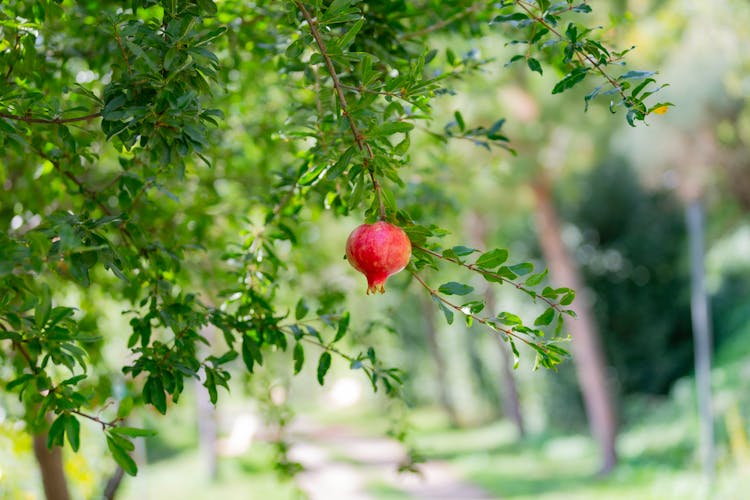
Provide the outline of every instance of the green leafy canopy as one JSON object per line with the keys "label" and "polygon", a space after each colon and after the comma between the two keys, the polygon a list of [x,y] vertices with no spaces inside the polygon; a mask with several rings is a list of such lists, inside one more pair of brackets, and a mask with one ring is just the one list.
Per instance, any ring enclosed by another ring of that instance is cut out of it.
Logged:
{"label": "green leafy canopy", "polygon": [[[280,299],[296,292],[288,261],[300,262],[304,218],[323,211],[360,220],[386,219],[405,228],[415,250],[409,270],[451,324],[455,315],[481,324],[513,345],[520,341],[537,355],[537,365],[552,368],[567,356],[560,346],[562,317],[572,315],[573,290],[545,286],[546,274],[523,262],[510,265],[506,249],[441,248],[442,228],[418,223],[399,206],[413,134],[425,132],[445,141],[467,139],[482,147],[512,150],[504,118],[487,125],[467,123],[459,110],[442,130],[431,130],[432,102],[456,81],[493,62],[432,48],[432,38],[447,30],[467,36],[498,29],[529,50],[510,61],[524,59],[530,72],[565,74],[551,91],[559,94],[596,76],[604,81],[586,96],[586,105],[599,95],[611,95],[613,111],[622,106],[631,125],[670,103],[645,104],[658,89],[653,72],[629,71],[617,75],[610,70],[625,54],[610,49],[577,19],[592,10],[587,3],[510,1],[495,3],[437,2],[290,1],[134,0],[124,3],[8,0],[0,14],[0,187],[0,359],[9,367],[2,387],[21,401],[31,431],[48,433],[47,445],[80,448],[80,421],[100,425],[112,457],[128,474],[136,474],[132,441],[153,433],[126,425],[131,413],[148,404],[163,415],[179,401],[187,380],[198,379],[214,404],[235,374],[251,378],[272,352],[289,352],[289,372],[304,374],[305,359],[317,359],[314,376],[321,385],[338,359],[364,374],[375,389],[398,398],[401,371],[385,365],[372,347],[346,339],[359,327],[339,296],[324,289],[288,304]],[[508,284],[545,309],[530,325],[515,315],[494,312],[474,295],[476,286],[454,281],[432,288],[428,274],[443,265],[498,286]],[[100,330],[108,307],[122,311],[129,327],[126,338]],[[102,345],[111,342],[127,361],[111,367]]]}

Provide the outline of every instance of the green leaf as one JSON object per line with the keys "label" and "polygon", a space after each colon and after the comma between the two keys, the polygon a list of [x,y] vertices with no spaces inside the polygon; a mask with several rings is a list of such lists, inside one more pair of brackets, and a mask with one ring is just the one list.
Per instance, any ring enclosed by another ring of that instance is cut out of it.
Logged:
{"label": "green leaf", "polygon": [[543,73],[542,68],[540,63],[537,59],[529,57],[527,60],[527,64],[530,70],[536,72],[538,72],[541,76]]}
{"label": "green leaf", "polygon": [[334,165],[326,172],[326,178],[330,180],[336,179],[338,177],[344,172],[350,163],[355,152],[355,146],[351,146],[344,151],[344,152]]}
{"label": "green leaf", "polygon": [[405,133],[410,131],[414,128],[414,124],[406,122],[386,122],[375,128],[376,129],[371,130],[369,135],[373,137],[386,136],[392,135],[396,133]]}
{"label": "green leaf", "polygon": [[217,7],[213,0],[197,0],[197,3],[201,10],[210,16],[216,15],[217,11]]}
{"label": "green leaf", "polygon": [[651,71],[643,71],[631,70],[619,76],[617,80],[639,80],[648,78],[656,74],[655,72]]}
{"label": "green leaf", "polygon": [[513,13],[504,15],[499,15],[492,19],[492,23],[496,23],[513,22],[522,21],[528,19],[528,15],[524,13],[518,12]]}
{"label": "green leaf", "polygon": [[550,324],[554,318],[555,314],[555,308],[549,307],[540,315],[536,318],[534,322],[534,326],[544,326]]}
{"label": "green leaf", "polygon": [[304,186],[310,185],[317,181],[326,168],[326,165],[321,163],[309,170],[299,178],[298,183],[299,185]]}
{"label": "green leaf", "polygon": [[113,457],[119,466],[127,473],[132,476],[136,476],[138,469],[136,463],[112,436],[107,436],[107,445]]}
{"label": "green leaf", "polygon": [[458,245],[460,246],[454,246],[451,250],[455,256],[460,256],[458,257],[469,255],[478,251],[478,250],[470,247],[462,246]]}
{"label": "green leaf", "polygon": [[261,366],[263,363],[263,359],[257,342],[248,335],[243,335],[242,346],[242,358],[249,372],[252,373],[255,361]]}
{"label": "green leaf", "polygon": [[211,403],[215,405],[218,399],[218,394],[216,386],[215,374],[213,370],[211,370],[206,367],[205,370],[205,380],[203,385],[207,390],[209,394],[209,398]]}
{"label": "green leaf", "polygon": [[566,30],[565,34],[567,39],[572,43],[570,44],[575,44],[578,38],[578,31],[576,25],[572,23],[569,23],[566,29]]}
{"label": "green leaf", "polygon": [[26,373],[11,381],[7,383],[6,388],[7,391],[11,391],[16,387],[23,385],[29,382],[34,378],[33,374]]}
{"label": "green leaf", "polygon": [[393,150],[394,154],[401,156],[405,155],[407,153],[410,146],[410,136],[406,135],[403,140],[396,145]]}
{"label": "green leaf", "polygon": [[533,263],[528,262],[524,262],[511,266],[509,266],[509,270],[518,276],[522,276],[529,273],[533,271],[534,267]]}
{"label": "green leaf", "polygon": [[144,392],[148,391],[148,398],[151,403],[162,415],[166,414],[167,406],[165,393],[162,380],[159,376],[149,376],[144,387]]}
{"label": "green leaf", "polygon": [[63,381],[60,385],[74,385],[81,381],[87,378],[87,374],[81,374],[67,379]]}
{"label": "green leaf", "polygon": [[80,444],[80,424],[77,418],[72,415],[68,415],[65,421],[65,428],[68,441],[73,451],[76,452],[78,451]]}
{"label": "green leaf", "polygon": [[520,317],[512,313],[506,312],[501,312],[496,316],[499,321],[504,324],[509,326],[522,325],[522,321]]}
{"label": "green leaf", "polygon": [[51,448],[54,446],[63,446],[64,442],[64,437],[66,426],[67,414],[62,413],[55,419],[48,430],[47,441],[47,448]]}
{"label": "green leaf", "polygon": [[117,413],[117,418],[123,418],[127,417],[130,413],[132,409],[134,402],[132,396],[125,396],[120,402]]}
{"label": "green leaf", "polygon": [[567,293],[566,293],[560,301],[560,304],[564,306],[568,306],[569,305],[574,301],[576,294],[574,290],[571,290]]}
{"label": "green leaf", "polygon": [[300,38],[294,41],[286,48],[285,53],[286,57],[290,59],[295,59],[300,56],[303,52],[305,48],[305,44],[304,39]]}
{"label": "green leaf", "polygon": [[339,341],[347,332],[350,320],[350,314],[347,310],[341,317],[338,322],[337,327],[337,332],[333,340],[334,343]]}
{"label": "green leaf", "polygon": [[451,325],[454,319],[454,314],[453,310],[449,308],[441,301],[439,297],[432,295],[432,300],[437,304],[439,308],[443,313],[448,324]]}
{"label": "green leaf", "polygon": [[295,317],[297,321],[301,320],[306,316],[309,311],[309,308],[304,299],[305,298],[300,298],[297,303],[295,309]]}
{"label": "green leaf", "polygon": [[454,116],[458,125],[459,129],[463,132],[465,129],[465,123],[460,111],[459,112],[458,110],[454,112]]}
{"label": "green leaf", "polygon": [[300,342],[296,342],[293,350],[294,370],[294,375],[298,374],[301,370],[303,366],[305,358],[304,348]]}
{"label": "green leaf", "polygon": [[331,355],[328,351],[324,351],[321,355],[319,359],[317,370],[317,379],[320,385],[323,385],[325,376],[329,369],[331,364]]}
{"label": "green leaf", "polygon": [[519,367],[520,354],[514,341],[512,337],[507,337],[509,341],[513,355],[513,363],[514,361],[513,368],[516,369]]}
{"label": "green leaf", "polygon": [[491,270],[496,268],[505,262],[508,257],[508,251],[505,249],[494,249],[482,254],[475,263],[476,266],[485,269]]}
{"label": "green leaf", "polygon": [[456,282],[448,282],[438,287],[438,292],[447,295],[465,295],[473,292],[474,288],[468,285]]}
{"label": "green leaf", "polygon": [[118,426],[110,429],[109,433],[110,432],[113,434],[131,437],[150,437],[158,435],[155,430],[122,426]]}
{"label": "green leaf", "polygon": [[590,68],[581,66],[577,67],[569,73],[553,87],[552,94],[556,94],[564,92],[566,90],[571,88],[585,79]]}
{"label": "green leaf", "polygon": [[49,318],[51,307],[51,292],[49,286],[45,283],[42,287],[40,299],[35,310],[35,324],[38,329],[42,329]]}
{"label": "green leaf", "polygon": [[531,275],[526,281],[525,284],[529,286],[535,286],[540,284],[548,274],[548,270],[546,268],[543,272]]}
{"label": "green leaf", "polygon": [[337,45],[343,49],[346,49],[354,40],[356,36],[361,29],[365,22],[364,17],[355,22],[345,35],[337,41]]}

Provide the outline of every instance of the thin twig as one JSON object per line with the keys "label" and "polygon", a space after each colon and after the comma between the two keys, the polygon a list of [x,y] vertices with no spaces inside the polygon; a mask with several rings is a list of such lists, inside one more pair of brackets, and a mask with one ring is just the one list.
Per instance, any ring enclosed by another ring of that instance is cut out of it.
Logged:
{"label": "thin twig", "polygon": [[461,307],[444,298],[438,291],[432,288],[416,273],[412,271],[411,273],[418,282],[434,297],[445,305],[465,316],[472,318],[475,321],[486,326],[493,331],[498,331],[503,333],[507,336],[512,337],[530,346],[534,346],[548,353],[547,347],[543,344],[533,342],[510,329],[506,329],[499,326],[496,323],[466,311]]}
{"label": "thin twig", "polygon": [[[28,352],[25,348],[22,343],[14,340],[12,343],[14,348],[19,351],[25,359],[29,367],[35,374],[39,372],[39,368],[32,360]],[[1,327],[6,331],[5,327]]]}
{"label": "thin twig", "polygon": [[113,24],[114,32],[115,37],[124,59],[128,73],[128,74],[132,76],[132,69],[130,65],[128,56],[119,33],[117,23]]}
{"label": "thin twig", "polygon": [[412,244],[413,247],[428,254],[445,261],[451,262],[483,275],[489,276],[501,281],[509,284],[522,291],[529,293],[534,293],[535,297],[541,299],[558,312],[564,312],[559,303],[554,302],[547,298],[527,288],[520,284],[513,281],[508,278],[493,272],[480,268],[473,264],[468,264],[441,254],[420,246]]}
{"label": "thin twig", "polygon": [[33,117],[26,115],[17,115],[0,112],[0,118],[4,118],[28,123],[51,124],[62,124],[75,122],[88,121],[101,117],[101,112],[95,112],[84,116],[68,118],[56,118],[50,119]]}
{"label": "thin twig", "polygon": [[367,158],[363,161],[365,168],[368,170],[379,205],[379,211],[380,219],[386,219],[385,207],[382,195],[382,188],[375,176],[371,162],[374,158],[374,152],[362,133],[359,130],[354,119],[349,112],[343,86],[336,72],[332,59],[328,53],[324,42],[317,27],[317,20],[315,20],[305,6],[299,1],[294,2],[307,22],[314,39],[331,77],[341,108],[341,112],[347,119],[356,144],[359,149],[367,154]]}
{"label": "thin twig", "polygon": [[108,427],[117,427],[117,423],[121,420],[119,419],[115,419],[111,421],[106,421],[96,416],[88,414],[76,409],[71,409],[70,412],[100,424],[102,427],[102,429],[106,429]]}
{"label": "thin twig", "polygon": [[[630,102],[619,83],[604,70],[600,64],[587,53],[582,51],[578,47],[573,47],[576,55],[582,65],[586,66],[584,60],[588,61],[596,71],[598,71],[608,82],[612,87],[616,89],[626,103]],[[515,4],[520,7],[537,23],[543,26],[560,39],[563,40],[565,37],[557,30],[547,22],[543,18],[536,14],[520,0],[516,0]]]}
{"label": "thin twig", "polygon": [[72,173],[62,168],[58,160],[51,157],[38,148],[33,147],[36,153],[42,158],[50,162],[56,171],[73,182],[85,196],[98,205],[106,215],[110,216],[113,214],[109,207],[102,202],[98,197],[97,192],[90,189]]}
{"label": "thin twig", "polygon": [[484,7],[485,3],[476,3],[432,25],[420,30],[413,32],[404,34],[399,37],[400,40],[405,40],[420,37],[443,28],[449,25],[455,21],[465,17],[479,10]]}
{"label": "thin twig", "polygon": [[[5,75],[5,80],[9,82],[10,81],[10,77],[14,69],[15,63],[18,57],[10,62],[8,69]],[[18,50],[20,41],[20,29],[16,34],[14,44],[12,51],[14,52]]]}

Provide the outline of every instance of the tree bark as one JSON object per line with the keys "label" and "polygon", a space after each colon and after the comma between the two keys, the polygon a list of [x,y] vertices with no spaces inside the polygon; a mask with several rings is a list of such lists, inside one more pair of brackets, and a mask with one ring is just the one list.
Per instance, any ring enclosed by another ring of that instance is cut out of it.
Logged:
{"label": "tree bark", "polygon": [[691,312],[693,328],[697,400],[700,419],[701,436],[700,437],[702,466],[704,474],[709,485],[713,484],[715,477],[715,459],[714,420],[711,396],[711,352],[712,336],[710,320],[710,310],[705,286],[703,218],[703,209],[700,201],[696,199],[688,203],[686,209],[686,220],[689,238],[691,278]]}
{"label": "tree bark", "polygon": [[572,350],[577,376],[582,393],[590,429],[599,446],[601,457],[601,473],[607,473],[615,466],[617,461],[616,446],[617,423],[611,391],[609,387],[604,357],[590,305],[584,293],[584,284],[579,269],[565,246],[562,238],[561,225],[551,197],[551,189],[548,181],[541,179],[531,185],[534,193],[536,224],[540,244],[549,268],[552,280],[558,286],[565,286],[575,289],[578,293],[578,297],[571,306],[576,313],[578,319],[567,319],[567,325],[572,337]]}
{"label": "tree bark", "polygon": [[46,445],[47,437],[46,432],[41,434],[37,434],[33,436],[33,450],[40,469],[45,496],[47,500],[70,500],[69,492],[63,465],[62,452],[61,448],[56,446],[49,450]]}
{"label": "tree bark", "polygon": [[438,393],[441,406],[447,414],[453,426],[459,426],[460,422],[456,409],[455,404],[451,396],[446,378],[447,371],[447,367],[438,342],[433,305],[429,299],[422,299],[423,316],[425,319],[425,332],[430,350],[435,363],[437,374],[436,380],[438,385]]}

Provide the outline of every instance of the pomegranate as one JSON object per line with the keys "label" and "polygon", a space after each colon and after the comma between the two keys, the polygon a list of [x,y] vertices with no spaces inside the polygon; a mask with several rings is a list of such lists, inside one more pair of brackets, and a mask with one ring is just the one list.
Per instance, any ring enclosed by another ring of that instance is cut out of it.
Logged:
{"label": "pomegranate", "polygon": [[402,270],[408,264],[411,254],[411,244],[409,238],[401,228],[383,221],[372,224],[362,224],[351,233],[346,243],[346,256],[351,265],[357,270],[364,274],[368,282],[367,294],[378,292],[385,293],[384,284],[388,277]]}

